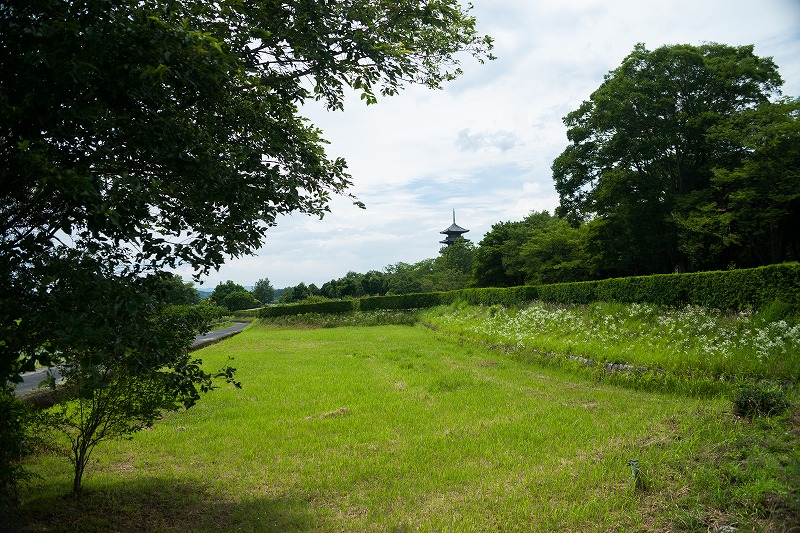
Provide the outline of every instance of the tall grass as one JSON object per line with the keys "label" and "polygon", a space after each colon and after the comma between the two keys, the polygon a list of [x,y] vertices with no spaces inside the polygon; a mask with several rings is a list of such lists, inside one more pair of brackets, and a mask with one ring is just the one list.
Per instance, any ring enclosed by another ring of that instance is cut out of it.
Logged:
{"label": "tall grass", "polygon": [[[189,411],[169,414],[160,423],[130,440],[98,448],[85,480],[85,497],[76,500],[62,498],[69,489],[69,465],[45,454],[34,458],[31,465],[43,478],[24,498],[23,511],[32,531],[624,531],[722,527],[752,528],[781,527],[798,511],[790,504],[797,495],[791,465],[800,466],[795,437],[786,428],[792,416],[770,420],[770,428],[735,417],[727,401],[648,393],[588,381],[551,367],[538,367],[479,345],[451,340],[419,326],[346,327],[323,329],[280,328],[273,325],[252,327],[235,337],[197,352],[212,369],[234,356],[243,389],[216,389]],[[640,464],[640,481],[631,480],[630,460]]]}
{"label": "tall grass", "polygon": [[597,303],[567,306],[535,302],[523,308],[453,306],[430,311],[423,315],[426,322],[446,333],[458,335],[516,350],[572,356],[589,360],[604,369],[606,365],[622,364],[658,372],[667,372],[674,376],[709,377],[713,380],[728,380],[762,378],[796,382],[800,377],[800,321],[784,312],[777,318],[773,307],[758,313],[747,312],[729,313],[691,306],[676,309],[644,304]]}

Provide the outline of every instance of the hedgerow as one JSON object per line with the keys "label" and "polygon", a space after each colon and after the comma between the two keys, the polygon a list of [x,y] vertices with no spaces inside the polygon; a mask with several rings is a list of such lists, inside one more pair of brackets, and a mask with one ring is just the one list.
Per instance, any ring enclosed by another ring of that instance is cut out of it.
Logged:
{"label": "hedgerow", "polygon": [[776,301],[782,302],[794,309],[800,309],[800,263],[785,263],[750,269],[676,274],[665,274],[535,286],[522,286],[507,288],[475,288],[444,292],[365,297],[358,300],[335,300],[319,303],[272,306],[262,309],[260,316],[264,318],[305,313],[343,313],[360,310],[369,311],[384,309],[414,309],[434,307],[460,301],[475,305],[496,305],[513,306],[536,300],[567,304],[586,304],[595,301],[615,301],[623,303],[647,303],[669,306],[696,305],[709,308],[738,310],[750,307],[758,307]]}

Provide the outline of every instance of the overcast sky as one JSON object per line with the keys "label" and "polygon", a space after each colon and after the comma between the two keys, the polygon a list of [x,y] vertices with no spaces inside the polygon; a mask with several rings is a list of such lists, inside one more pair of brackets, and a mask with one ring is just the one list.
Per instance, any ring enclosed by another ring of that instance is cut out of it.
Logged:
{"label": "overcast sky", "polygon": [[[328,112],[316,104],[304,107],[303,114],[324,131],[329,157],[345,157],[354,181],[351,191],[368,207],[362,211],[345,198],[335,199],[323,220],[302,215],[281,218],[256,255],[230,260],[217,272],[203,279],[203,290],[229,279],[248,286],[267,277],[275,288],[314,283],[319,286],[352,270],[362,273],[399,262],[411,263],[438,256],[440,232],[451,224],[454,208],[459,225],[471,231],[465,235],[477,244],[495,222],[521,219],[533,210],[553,210],[558,204],[550,169],[553,159],[565,149],[567,140],[562,118],[581,104],[641,41],[650,50],[666,44],[715,42],[733,45],[755,44],[755,54],[774,59],[784,80],[783,95],[800,97],[800,0],[473,0],[480,31],[494,37],[497,60],[481,65],[467,57],[462,66],[465,75],[436,92],[413,86],[368,108],[356,98],[349,99],[343,112]],[[192,272],[180,271],[188,282]]]}

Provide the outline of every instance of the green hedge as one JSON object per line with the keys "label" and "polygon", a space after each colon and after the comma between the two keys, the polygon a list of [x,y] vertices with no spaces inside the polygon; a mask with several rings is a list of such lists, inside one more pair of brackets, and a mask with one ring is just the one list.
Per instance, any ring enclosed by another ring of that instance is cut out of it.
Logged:
{"label": "green hedge", "polygon": [[649,303],[674,306],[689,304],[722,309],[739,309],[750,306],[755,307],[778,299],[800,310],[800,263],[786,263],[750,269],[616,278],[596,281],[502,288],[467,289],[437,293],[418,293],[399,295],[366,297],[359,300],[337,300],[312,304],[295,304],[263,308],[260,316],[267,317],[307,313],[341,313],[359,310],[366,311],[385,309],[418,309],[450,304],[458,300],[475,305],[517,305],[537,299],[550,302],[583,304],[599,300],[632,303]]}
{"label": "green hedge", "polygon": [[259,316],[265,318],[312,313],[328,314],[337,313],[345,313],[358,310],[358,300],[333,300],[322,302],[305,304],[301,303],[294,304],[269,306],[261,309]]}
{"label": "green hedge", "polygon": [[507,306],[511,306],[534,300],[539,298],[539,291],[540,287],[530,286],[522,286],[506,288],[495,288],[465,289],[454,291],[448,293],[451,297],[449,303],[456,300],[463,301],[469,304],[476,305],[493,305],[498,304]]}
{"label": "green hedge", "polygon": [[365,297],[360,299],[360,310],[367,311],[386,309],[394,310],[401,309],[413,309],[433,307],[447,303],[449,303],[444,297],[447,293],[429,292],[431,293],[414,293],[399,295]]}
{"label": "green hedge", "polygon": [[540,299],[559,303],[586,303],[597,300],[627,302],[644,302],[673,306],[691,304],[718,309],[739,309],[750,306],[756,307],[775,300],[781,300],[795,307],[800,307],[800,263],[788,263],[749,269],[618,278],[589,282],[557,284],[538,287]]}

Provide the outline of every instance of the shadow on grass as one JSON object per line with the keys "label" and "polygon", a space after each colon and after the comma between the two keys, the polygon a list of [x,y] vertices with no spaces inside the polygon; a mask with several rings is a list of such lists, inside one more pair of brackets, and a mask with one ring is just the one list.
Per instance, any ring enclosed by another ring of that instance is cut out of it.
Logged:
{"label": "shadow on grass", "polygon": [[89,488],[78,498],[69,495],[41,496],[30,494],[19,510],[13,524],[4,523],[9,517],[0,520],[0,530],[24,533],[33,532],[139,532],[146,531],[169,532],[204,531],[214,532],[231,531],[302,531],[316,528],[306,501],[300,498],[279,498],[259,497],[236,501],[223,498],[200,485],[190,481],[158,477],[126,480]]}

